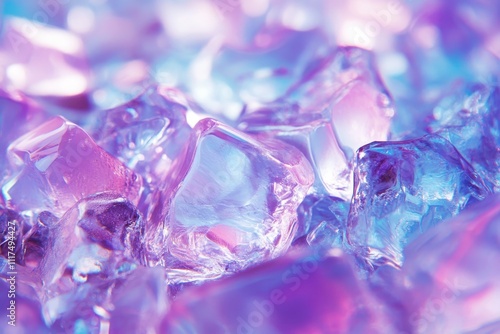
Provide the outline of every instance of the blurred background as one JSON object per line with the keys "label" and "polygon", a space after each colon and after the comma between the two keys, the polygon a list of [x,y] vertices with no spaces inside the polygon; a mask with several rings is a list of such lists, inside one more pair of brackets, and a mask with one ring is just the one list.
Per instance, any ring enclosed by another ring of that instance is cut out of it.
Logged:
{"label": "blurred background", "polygon": [[408,133],[416,129],[414,119],[409,115],[425,113],[425,108],[452,88],[457,80],[489,83],[498,82],[500,47],[500,4],[494,0],[421,1],[387,0],[364,1],[360,0],[145,0],[95,0],[85,1],[53,0],[23,1],[3,0],[1,21],[0,74],[3,89],[18,90],[59,107],[83,111],[111,108],[135,97],[150,84],[156,82],[180,88],[209,113],[227,121],[236,120],[245,105],[268,103],[277,99],[299,80],[308,67],[320,61],[336,47],[346,45],[362,47],[375,53],[377,66],[386,85],[395,98],[397,113],[394,125],[394,134]]}

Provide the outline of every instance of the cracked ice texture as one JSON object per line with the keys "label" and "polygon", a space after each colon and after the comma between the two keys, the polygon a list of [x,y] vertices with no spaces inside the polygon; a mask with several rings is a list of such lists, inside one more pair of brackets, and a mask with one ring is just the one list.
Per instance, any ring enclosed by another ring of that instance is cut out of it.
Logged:
{"label": "cracked ice texture", "polygon": [[[143,245],[144,224],[141,217],[132,204],[125,199],[111,194],[99,194],[81,200],[64,215],[49,231],[49,243],[42,263],[38,269],[44,282],[49,286],[66,274],[66,268],[71,268],[71,278],[76,283],[85,282],[91,274],[101,273],[112,276],[118,268],[106,265],[106,260],[114,261],[114,255],[119,255],[123,258],[140,258],[142,253]],[[116,256],[118,263],[120,258]]]}
{"label": "cracked ice texture", "polygon": [[384,310],[363,282],[357,279],[350,259],[337,249],[331,250],[325,257],[302,250],[298,252],[292,253],[217,282],[194,288],[179,295],[173,303],[171,311],[166,317],[162,328],[163,332],[182,334],[193,333],[205,334],[220,333],[298,333],[393,333],[392,324],[388,321]]}
{"label": "cracked ice texture", "polygon": [[99,323],[109,319],[110,305],[110,295],[115,285],[127,278],[136,267],[143,250],[144,222],[133,205],[123,198],[108,194],[99,194],[81,200],[50,228],[44,257],[39,266],[34,271],[44,288],[38,293],[43,305],[45,323],[55,330],[72,330],[81,325],[92,333],[98,332]]}
{"label": "cracked ice texture", "polygon": [[472,206],[447,222],[425,233],[407,248],[406,253],[407,260],[401,271],[408,288],[401,297],[410,313],[410,321],[414,327],[414,333],[427,333],[431,332],[454,333],[462,332],[473,333],[496,333],[500,331],[500,313],[498,307],[500,296],[499,266],[500,256],[500,195],[494,195],[480,203]]}
{"label": "cracked ice texture", "polygon": [[500,88],[496,86],[488,86],[480,84],[461,86],[454,93],[442,99],[433,110],[433,117],[429,125],[429,130],[449,140],[457,149],[472,165],[490,188],[496,192],[500,191]]}
{"label": "cracked ice texture", "polygon": [[[307,160],[294,148],[282,142],[272,141],[259,142],[249,136],[211,119],[204,119],[197,124],[181,162],[173,171],[172,181],[166,191],[168,195],[164,223],[152,230],[153,226],[149,226],[148,240],[160,253],[169,250],[165,257],[171,280],[180,282],[206,278],[213,278],[239,270],[251,264],[281,255],[289,246],[296,230],[296,210],[312,183],[314,176]],[[166,233],[164,241],[158,237]]]}
{"label": "cracked ice texture", "polygon": [[127,197],[130,201],[137,203],[141,186],[141,179],[116,159],[108,154],[101,148],[79,127],[61,117],[56,117],[14,141],[9,147],[8,152],[11,163],[20,169],[19,173],[10,179],[2,188],[3,196],[8,204],[21,211],[26,210],[49,209],[55,214],[62,214],[80,199],[101,192],[110,192],[119,193]]}
{"label": "cracked ice texture", "polygon": [[295,238],[304,238],[308,245],[315,247],[324,247],[327,249],[335,247],[342,248],[344,243],[344,238],[346,230],[346,225],[349,209],[349,203],[342,199],[330,196],[322,195],[312,195],[307,196],[300,205],[297,211],[298,219],[298,230]]}
{"label": "cracked ice texture", "polygon": [[423,232],[445,219],[457,214],[470,202],[481,200],[489,193],[482,180],[473,169],[447,140],[435,135],[413,140],[397,142],[376,142],[362,147],[358,152],[355,170],[355,189],[350,210],[347,232],[347,238],[350,245],[354,247],[356,252],[367,261],[369,267],[389,262],[399,267],[403,262],[403,250],[407,243]]}
{"label": "cracked ice texture", "polygon": [[149,184],[159,182],[169,171],[173,160],[177,157],[189,136],[191,128],[186,124],[186,112],[189,108],[187,100],[181,92],[173,88],[154,85],[149,87],[138,97],[120,106],[100,113],[100,118],[93,132],[93,136],[98,144],[108,152],[119,159],[145,179]]}

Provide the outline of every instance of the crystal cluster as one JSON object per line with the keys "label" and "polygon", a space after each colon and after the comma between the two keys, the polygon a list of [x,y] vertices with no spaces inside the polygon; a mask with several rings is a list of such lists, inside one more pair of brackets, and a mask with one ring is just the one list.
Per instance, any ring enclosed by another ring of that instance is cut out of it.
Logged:
{"label": "crystal cluster", "polygon": [[320,0],[224,0],[70,1],[47,0],[35,2],[6,1],[0,5],[0,295],[1,333],[171,333],[175,334],[382,333],[500,333],[498,262],[500,258],[500,171],[499,4],[492,1],[421,1],[404,2]]}

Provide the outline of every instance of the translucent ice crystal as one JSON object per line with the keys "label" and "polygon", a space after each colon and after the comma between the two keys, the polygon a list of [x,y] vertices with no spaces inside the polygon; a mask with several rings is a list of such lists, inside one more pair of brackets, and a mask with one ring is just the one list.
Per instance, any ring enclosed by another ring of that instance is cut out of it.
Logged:
{"label": "translucent ice crystal", "polygon": [[108,152],[122,161],[130,168],[137,172],[147,180],[148,184],[155,183],[162,179],[168,172],[173,160],[176,158],[189,135],[190,129],[186,122],[186,112],[188,108],[186,100],[180,91],[171,88],[154,85],[148,88],[138,97],[116,108],[100,112],[96,115],[100,118],[94,129],[93,136],[98,144]]}
{"label": "translucent ice crystal", "polygon": [[370,266],[386,262],[401,265],[403,261],[403,250],[406,244],[418,235],[444,220],[458,213],[470,202],[481,200],[489,193],[483,182],[471,165],[467,163],[464,159],[448,141],[438,136],[427,136],[419,139],[397,142],[376,142],[362,147],[358,152],[355,170],[355,190],[352,201],[347,233],[348,242],[355,247],[360,255],[366,258]]}
{"label": "translucent ice crystal", "polygon": [[113,192],[122,194],[137,204],[142,180],[115,158],[106,153],[103,149],[96,145],[89,135],[79,127],[61,117],[56,117],[14,141],[9,147],[9,157],[13,165],[17,166],[20,171],[5,183],[2,189],[5,198],[9,205],[21,210],[49,209],[57,214],[61,214],[79,200],[85,197],[101,192]]}
{"label": "translucent ice crystal", "polygon": [[500,187],[500,88],[496,86],[489,86],[478,84],[453,89],[453,93],[443,98],[433,109],[433,116],[428,129],[449,140],[457,149],[472,165],[483,178],[488,186],[498,192]]}
{"label": "translucent ice crystal", "polygon": [[[217,277],[243,268],[253,263],[278,256],[286,250],[292,241],[296,228],[296,210],[314,179],[310,165],[301,153],[285,143],[277,141],[260,142],[236,130],[210,119],[198,122],[185,154],[173,174],[174,178],[166,191],[168,203],[163,224],[147,233],[149,242],[158,251],[166,251],[165,260],[172,280],[189,281],[196,277]],[[156,239],[163,234],[166,238],[154,244]]]}
{"label": "translucent ice crystal", "polygon": [[62,277],[68,274],[67,269],[71,268],[70,273],[73,281],[77,283],[86,281],[91,274],[100,274],[111,275],[119,274],[119,263],[125,259],[140,259],[143,247],[144,223],[132,204],[125,199],[111,194],[98,194],[80,201],[72,208],[51,228],[49,236],[50,241],[44,260],[39,268],[43,281],[49,286],[55,283]]}
{"label": "translucent ice crystal", "polygon": [[323,195],[308,195],[301,204],[297,210],[299,225],[297,237],[305,237],[307,244],[314,247],[318,246],[328,248],[336,247],[341,248],[343,247],[347,218],[349,210],[349,203],[339,198]]}
{"label": "translucent ice crystal", "polygon": [[[110,298],[114,288],[129,276],[136,268],[143,252],[144,223],[134,206],[124,198],[108,194],[100,194],[83,199],[68,211],[49,231],[45,255],[39,266],[34,270],[40,278],[44,288],[39,291],[39,297],[43,304],[43,313],[46,324],[56,331],[78,331],[80,327],[91,333],[99,332],[99,328],[109,325],[110,313],[113,309]],[[126,311],[127,305],[116,314]],[[126,299],[117,304],[127,304]]]}
{"label": "translucent ice crystal", "polygon": [[247,108],[246,112],[240,119],[239,127],[247,133],[275,138],[285,141],[299,149],[309,160],[315,172],[314,190],[318,193],[324,193],[350,200],[352,193],[352,175],[349,161],[339,143],[332,125],[328,117],[324,117],[321,113],[304,110],[297,104],[278,103],[259,108],[255,110]]}
{"label": "translucent ice crystal", "polygon": [[354,152],[361,146],[377,140],[388,140],[390,122],[395,113],[392,98],[379,76],[372,53],[365,50],[353,47],[341,47],[319,61],[312,63],[304,74],[302,80],[287,93],[286,102],[298,102],[302,109],[312,112],[319,112],[326,111],[327,117],[331,120],[340,144]]}

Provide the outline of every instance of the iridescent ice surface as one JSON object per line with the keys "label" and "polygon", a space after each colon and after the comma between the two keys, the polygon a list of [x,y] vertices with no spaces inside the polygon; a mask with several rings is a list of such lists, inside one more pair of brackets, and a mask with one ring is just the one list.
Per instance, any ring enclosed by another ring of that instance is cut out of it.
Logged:
{"label": "iridescent ice surface", "polygon": [[216,277],[240,270],[250,264],[283,254],[290,245],[296,231],[297,219],[296,210],[313,181],[312,169],[303,155],[291,146],[279,141],[267,141],[259,142],[248,136],[211,119],[204,119],[197,124],[182,162],[173,173],[175,177],[167,190],[169,194],[164,224],[154,234],[165,234],[166,261],[172,261],[173,268],[169,274],[173,281],[186,281],[206,277]]}
{"label": "iridescent ice surface", "polygon": [[328,117],[331,121],[336,134],[341,145],[354,152],[360,147],[373,141],[388,139],[389,129],[391,118],[395,115],[391,96],[380,79],[373,55],[365,50],[351,47],[344,47],[338,49],[320,61],[313,62],[303,76],[309,80],[301,82],[287,93],[290,100],[296,100],[305,110],[320,112],[326,109]]}
{"label": "iridescent ice surface", "polygon": [[500,5],[499,1],[270,0],[76,0],[0,1],[0,333],[170,333],[174,334],[389,333],[496,333],[500,331],[498,272],[499,236],[500,106]]}
{"label": "iridescent ice surface", "polygon": [[477,173],[446,139],[432,135],[418,139],[399,142],[376,142],[363,147],[358,152],[355,170],[355,188],[348,222],[347,235],[348,241],[372,266],[387,262],[396,265],[401,265],[403,261],[403,249],[415,236],[421,234],[445,219],[455,215],[471,202],[484,199],[489,192],[484,183]]}
{"label": "iridescent ice surface", "polygon": [[433,114],[429,126],[429,130],[449,140],[466,159],[470,162],[485,181],[489,187],[498,192],[500,185],[500,91],[497,86],[487,86],[482,84],[458,86],[458,93],[454,92],[437,103],[433,110]]}
{"label": "iridescent ice surface", "polygon": [[76,125],[61,117],[55,117],[11,143],[8,149],[9,162],[20,170],[6,182],[2,189],[4,200],[20,211],[46,208],[58,214],[62,213],[80,199],[93,194],[106,191],[118,193],[122,193],[132,201],[137,202],[141,185],[141,178],[126,167],[114,157],[108,154],[96,144],[86,132]]}
{"label": "iridescent ice surface", "polygon": [[306,112],[295,104],[278,103],[260,108],[256,110],[250,110],[241,117],[239,127],[250,134],[280,139],[298,148],[308,159],[314,167],[315,175],[315,182],[313,186],[316,193],[323,193],[347,199],[352,195],[352,177],[350,169],[350,161],[342,149],[335,134],[331,121],[319,112],[314,113]]}
{"label": "iridescent ice surface", "polygon": [[372,54],[359,48],[338,48],[329,50],[324,58],[311,61],[302,75],[308,80],[299,80],[284,94],[273,103],[249,105],[244,111],[239,120],[239,127],[247,132],[272,136],[288,142],[297,147],[306,155],[315,168],[316,174],[315,191],[319,193],[323,192],[338,197],[349,199],[352,194],[352,155],[358,148],[375,140],[388,140],[390,121],[394,113],[392,99],[380,79]]}
{"label": "iridescent ice surface", "polygon": [[[137,262],[143,253],[144,223],[140,215],[132,204],[123,198],[108,194],[100,194],[82,200],[64,214],[61,219],[49,226],[48,238],[54,240],[47,245],[43,259],[35,270],[45,288],[40,295],[43,305],[44,320],[56,330],[69,330],[81,326],[90,330],[103,326],[96,320],[104,316],[97,312],[91,316],[83,316],[94,312],[96,308],[101,308],[108,303],[112,291],[118,291],[110,288],[135,270]],[[102,313],[108,313],[105,308]],[[99,319],[103,321],[110,319]]]}
{"label": "iridescent ice surface", "polygon": [[148,183],[154,183],[169,171],[172,161],[176,158],[189,135],[190,129],[186,121],[186,113],[189,107],[185,98],[181,92],[173,88],[154,85],[148,88],[138,97],[124,104],[102,112],[102,116],[93,127],[93,136],[99,145],[109,153],[118,158],[129,167],[141,175],[146,176]]}
{"label": "iridescent ice surface", "polygon": [[342,199],[331,196],[321,195],[308,195],[300,205],[297,210],[299,226],[296,235],[296,242],[299,243],[303,238],[310,246],[322,246],[328,249],[334,247],[343,247],[345,240],[346,223],[349,211],[349,203]]}

